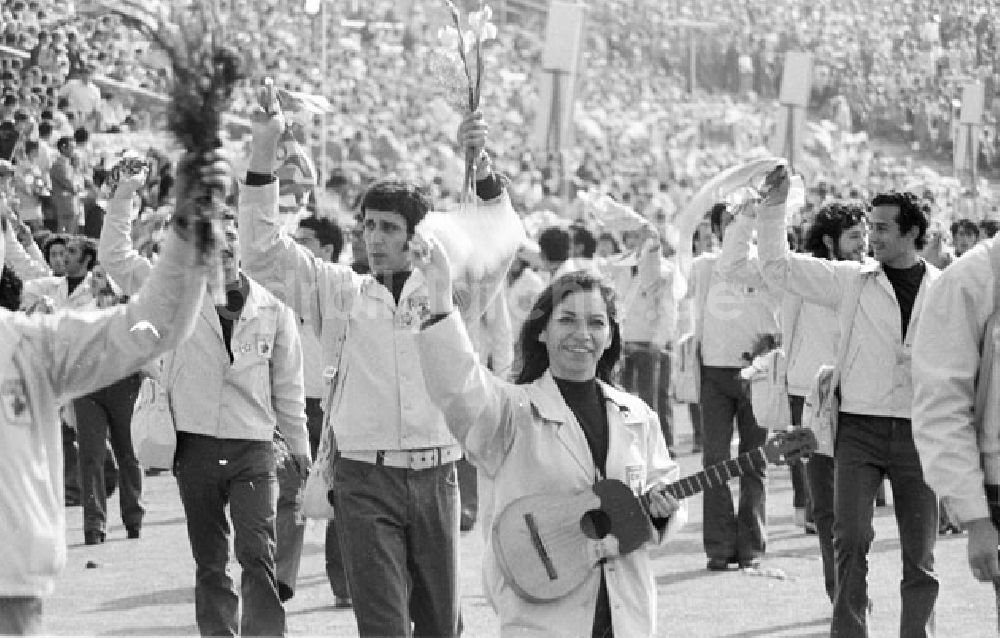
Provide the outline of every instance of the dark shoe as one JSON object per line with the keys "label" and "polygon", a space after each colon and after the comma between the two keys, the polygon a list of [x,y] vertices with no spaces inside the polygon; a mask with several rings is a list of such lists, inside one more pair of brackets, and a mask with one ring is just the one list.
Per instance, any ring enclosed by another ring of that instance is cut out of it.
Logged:
{"label": "dark shoe", "polygon": [[740,569],[760,569],[761,565],[761,560],[758,558],[752,558],[748,559],[740,559],[738,562]]}
{"label": "dark shoe", "polygon": [[105,542],[105,533],[97,530],[84,531],[84,539],[86,545],[97,545]]}
{"label": "dark shoe", "polygon": [[460,531],[467,532],[472,530],[476,521],[476,516],[471,510],[463,508],[460,517]]}
{"label": "dark shoe", "polygon": [[334,595],[334,608],[339,609],[347,609],[352,607],[352,599],[349,597],[343,597]]}
{"label": "dark shoe", "polygon": [[75,494],[66,493],[64,503],[66,507],[74,507],[82,505],[82,503],[79,496]]}
{"label": "dark shoe", "polygon": [[278,588],[279,598],[282,603],[286,602],[294,596],[294,590],[285,583],[278,581]]}
{"label": "dark shoe", "polygon": [[137,526],[126,526],[126,533],[128,539],[139,539],[141,536],[141,527]]}
{"label": "dark shoe", "polygon": [[807,520],[804,525],[805,533],[811,535],[815,535],[818,533],[817,528],[815,522]]}
{"label": "dark shoe", "polygon": [[707,569],[710,571],[727,571],[729,567],[729,564],[737,562],[735,558],[724,558],[710,557],[707,563]]}

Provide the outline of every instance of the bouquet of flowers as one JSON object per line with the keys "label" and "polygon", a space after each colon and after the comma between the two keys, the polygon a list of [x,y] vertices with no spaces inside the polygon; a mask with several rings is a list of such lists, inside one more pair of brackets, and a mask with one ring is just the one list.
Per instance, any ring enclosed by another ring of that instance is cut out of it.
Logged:
{"label": "bouquet of flowers", "polygon": [[[452,0],[444,0],[449,10],[454,26],[445,26],[438,30],[439,47],[430,53],[430,69],[445,89],[450,100],[461,110],[475,111],[479,108],[484,71],[483,44],[497,38],[497,27],[491,22],[492,9],[479,0],[479,10],[468,14],[465,30],[458,9]],[[462,202],[474,201],[475,191],[475,163],[477,158],[467,149],[465,161],[465,173],[461,195]]]}
{"label": "bouquet of flowers", "polygon": [[[197,0],[186,6],[159,5],[159,15],[154,15],[135,2],[124,0],[117,10],[123,21],[144,32],[160,48],[170,61],[169,102],[167,109],[168,128],[188,153],[202,155],[221,147],[220,134],[223,114],[229,107],[237,84],[245,78],[242,56],[232,44],[224,26],[230,17],[222,15],[219,3],[208,0]],[[215,261],[217,265],[210,276],[210,288],[217,302],[226,303],[221,268],[216,253],[217,226],[224,214],[224,194],[213,190],[199,196],[193,226],[202,259]],[[186,172],[185,178],[197,183],[199,166],[183,165],[178,169]]]}

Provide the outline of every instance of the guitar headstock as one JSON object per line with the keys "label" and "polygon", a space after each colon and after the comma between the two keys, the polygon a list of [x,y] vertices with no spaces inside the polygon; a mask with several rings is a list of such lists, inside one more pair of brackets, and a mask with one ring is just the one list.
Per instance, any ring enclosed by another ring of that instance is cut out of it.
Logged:
{"label": "guitar headstock", "polygon": [[817,447],[817,441],[812,429],[796,428],[791,430],[782,432],[775,432],[762,448],[765,456],[769,463],[775,464],[786,463],[792,463],[810,455]]}

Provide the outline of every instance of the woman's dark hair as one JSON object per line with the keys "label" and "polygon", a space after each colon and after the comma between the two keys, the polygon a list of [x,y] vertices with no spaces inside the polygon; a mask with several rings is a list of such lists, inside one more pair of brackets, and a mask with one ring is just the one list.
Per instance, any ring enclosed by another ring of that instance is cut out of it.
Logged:
{"label": "woman's dark hair", "polygon": [[611,332],[611,343],[599,359],[596,372],[597,378],[608,383],[612,383],[612,372],[620,356],[622,346],[615,301],[616,294],[612,285],[600,277],[588,271],[576,271],[562,275],[543,290],[533,306],[522,328],[519,341],[521,350],[522,368],[516,380],[517,385],[530,383],[541,377],[549,367],[548,351],[546,345],[539,341],[539,335],[547,326],[556,306],[572,293],[598,290],[605,303],[609,319]]}
{"label": "woman's dark hair", "polygon": [[900,234],[905,234],[915,227],[919,230],[915,242],[915,246],[918,250],[923,249],[926,243],[926,232],[928,228],[930,216],[930,204],[913,193],[893,191],[876,195],[872,201],[872,207],[887,206],[898,206],[899,211],[895,218]]}
{"label": "woman's dark hair", "polygon": [[823,236],[830,236],[835,245],[839,245],[840,237],[844,231],[858,224],[866,218],[866,212],[864,207],[860,202],[850,201],[836,201],[824,204],[816,214],[807,232],[804,247],[812,256],[824,259],[835,259],[836,255],[831,255],[823,240]]}

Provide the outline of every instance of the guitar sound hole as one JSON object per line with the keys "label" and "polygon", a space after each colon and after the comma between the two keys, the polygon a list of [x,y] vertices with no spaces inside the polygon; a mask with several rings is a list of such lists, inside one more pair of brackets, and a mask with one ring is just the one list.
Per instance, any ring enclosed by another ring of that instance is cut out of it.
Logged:
{"label": "guitar sound hole", "polygon": [[597,540],[602,539],[611,531],[611,519],[603,510],[590,510],[584,514],[581,520],[581,528],[583,532],[588,538]]}

